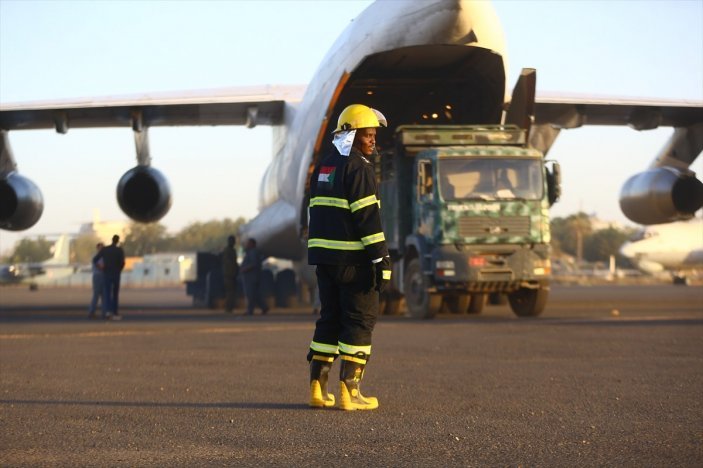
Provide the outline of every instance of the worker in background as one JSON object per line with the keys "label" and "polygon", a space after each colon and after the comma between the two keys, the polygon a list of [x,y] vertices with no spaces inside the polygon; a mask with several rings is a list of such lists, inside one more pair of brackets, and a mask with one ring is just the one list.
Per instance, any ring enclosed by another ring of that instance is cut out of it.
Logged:
{"label": "worker in background", "polygon": [[252,238],[247,240],[245,248],[245,254],[241,266],[241,270],[247,305],[246,315],[253,315],[256,306],[262,309],[262,314],[267,314],[269,309],[264,300],[261,288],[261,266],[264,259],[261,255],[256,246],[256,240]]}
{"label": "worker in background", "polygon": [[321,303],[321,310],[307,358],[310,363],[310,407],[329,407],[335,405],[335,397],[327,391],[328,374],[336,358],[340,355],[340,408],[344,410],[370,410],[378,407],[377,397],[364,397],[360,391],[360,384],[371,353],[372,334],[379,312],[380,294],[390,281],[391,273],[390,260],[381,223],[380,208],[373,165],[370,160],[377,154],[375,145],[377,128],[388,125],[383,115],[376,110],[360,104],[347,106],[340,114],[333,140],[336,151],[324,158],[312,175],[310,182],[308,264],[315,265]]}
{"label": "worker in background", "polygon": [[121,273],[125,265],[125,257],[123,249],[117,245],[120,239],[118,235],[113,235],[111,245],[102,248],[94,261],[98,262],[102,261],[103,265],[104,284],[102,301],[103,309],[103,316],[108,319],[117,320],[121,319],[119,312],[119,294]]}
{"label": "worker in background", "polygon": [[104,277],[103,272],[104,264],[102,260],[98,255],[104,246],[102,242],[96,243],[96,254],[91,261],[92,267],[92,296],[89,308],[89,318],[94,319],[98,301],[104,302],[104,299],[101,299],[103,295],[104,281]]}
{"label": "worker in background", "polygon": [[239,268],[237,260],[237,254],[235,249],[236,239],[234,235],[229,235],[227,241],[227,245],[221,254],[223,279],[224,283],[225,299],[225,313],[232,313],[236,299],[236,281]]}

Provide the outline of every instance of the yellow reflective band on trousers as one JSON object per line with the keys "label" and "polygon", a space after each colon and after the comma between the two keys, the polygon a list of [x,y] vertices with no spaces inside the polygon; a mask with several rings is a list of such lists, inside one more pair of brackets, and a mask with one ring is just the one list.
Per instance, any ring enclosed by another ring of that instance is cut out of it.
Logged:
{"label": "yellow reflective band on trousers", "polygon": [[339,350],[338,346],[312,341],[310,347],[314,351],[330,354],[338,354]]}
{"label": "yellow reflective band on trousers", "polygon": [[350,356],[344,355],[342,355],[341,358],[342,360],[354,362],[364,365],[367,363],[367,360]]}
{"label": "yellow reflective band on trousers", "polygon": [[382,276],[383,280],[390,280],[392,271],[390,270],[382,270]]}
{"label": "yellow reflective band on trousers", "polygon": [[339,342],[339,351],[346,354],[354,356],[358,353],[363,353],[366,355],[371,355],[371,345],[365,346],[351,345]]}
{"label": "yellow reflective band on trousers", "polygon": [[366,197],[356,201],[350,204],[349,207],[352,213],[367,206],[372,205],[379,202],[375,195],[370,196]]}
{"label": "yellow reflective band on trousers", "polygon": [[336,207],[336,208],[349,209],[350,205],[346,199],[331,197],[315,197],[310,200],[309,207],[321,206]]}
{"label": "yellow reflective band on trousers", "polygon": [[312,360],[315,360],[323,362],[334,362],[335,358],[334,357],[318,355],[313,355]]}
{"label": "yellow reflective band on trousers", "polygon": [[385,241],[385,237],[383,232],[378,233],[374,234],[361,238],[361,241],[365,247],[366,246],[376,243],[380,242]]}
{"label": "yellow reflective band on trousers", "polygon": [[315,238],[308,240],[308,248],[316,247],[321,248],[336,250],[364,250],[364,243],[357,241],[341,241],[325,239]]}

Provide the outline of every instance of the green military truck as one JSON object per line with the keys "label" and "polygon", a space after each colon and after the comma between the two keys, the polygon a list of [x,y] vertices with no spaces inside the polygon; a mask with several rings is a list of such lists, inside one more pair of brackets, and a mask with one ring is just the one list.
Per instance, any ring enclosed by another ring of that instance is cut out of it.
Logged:
{"label": "green military truck", "polygon": [[456,313],[480,313],[489,296],[507,298],[514,313],[520,317],[537,316],[543,311],[548,297],[550,270],[550,241],[549,208],[560,195],[560,168],[554,161],[549,168],[541,152],[528,147],[526,131],[511,125],[475,126],[423,126],[398,126],[395,137],[395,148],[383,153],[377,168],[383,225],[393,264],[393,286],[385,298],[386,312],[404,295],[409,315],[416,318],[431,318],[441,311]]}

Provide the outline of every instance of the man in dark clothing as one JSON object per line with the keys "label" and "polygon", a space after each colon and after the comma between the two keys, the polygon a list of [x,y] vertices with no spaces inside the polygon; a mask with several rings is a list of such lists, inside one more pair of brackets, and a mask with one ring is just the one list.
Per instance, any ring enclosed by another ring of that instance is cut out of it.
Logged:
{"label": "man in dark clothing", "polygon": [[[89,308],[89,318],[94,318],[98,300],[101,300],[101,307],[104,302],[101,298],[103,294],[104,284],[103,264],[99,256],[105,245],[101,242],[96,244],[96,254],[92,260],[92,290],[93,292]],[[104,312],[104,306],[103,308],[103,314]]]}
{"label": "man in dark clothing", "polygon": [[[93,268],[93,296],[90,300],[90,305],[88,308],[88,318],[95,318],[95,311],[98,306],[98,301],[102,297],[104,288],[103,273],[103,264],[99,257],[100,253],[104,246],[102,242],[98,242],[95,248],[96,252],[91,263]],[[101,307],[103,301],[101,301]]]}
{"label": "man in dark clothing", "polygon": [[223,278],[224,282],[225,298],[225,311],[228,313],[232,313],[235,304],[236,296],[236,279],[239,268],[237,261],[237,256],[235,248],[236,239],[234,235],[229,235],[227,242],[227,247],[221,252]]}
{"label": "man in dark clothing", "polygon": [[103,316],[109,319],[116,320],[122,319],[118,311],[120,280],[121,272],[125,265],[125,258],[123,249],[117,245],[120,239],[118,235],[113,235],[111,245],[103,248],[96,257],[96,262],[102,261],[103,266],[104,284],[102,303],[103,309]]}
{"label": "man in dark clothing", "polygon": [[246,315],[253,315],[255,307],[261,307],[263,315],[268,313],[268,308],[262,296],[261,285],[261,266],[263,259],[256,246],[256,239],[249,238],[245,248],[245,254],[241,266],[241,270],[247,305]]}
{"label": "man in dark clothing", "polygon": [[335,404],[334,395],[327,392],[328,374],[336,357],[341,355],[339,407],[344,410],[370,410],[379,407],[376,397],[364,397],[359,389],[371,351],[371,337],[379,311],[379,295],[389,282],[391,275],[390,260],[382,228],[374,169],[369,159],[375,155],[376,128],[387,124],[381,112],[356,103],[344,109],[340,115],[333,142],[338,151],[325,158],[313,173],[310,182],[308,262],[316,267],[321,305],[321,311],[308,355],[310,366],[310,407],[329,407]]}

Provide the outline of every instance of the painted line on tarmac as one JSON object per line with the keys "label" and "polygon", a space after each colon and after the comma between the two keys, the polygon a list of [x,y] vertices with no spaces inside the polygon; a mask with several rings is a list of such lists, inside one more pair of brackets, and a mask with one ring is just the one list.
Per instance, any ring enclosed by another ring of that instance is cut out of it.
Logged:
{"label": "painted line on tarmac", "polygon": [[313,325],[306,325],[267,326],[259,327],[255,326],[245,327],[226,327],[191,329],[168,329],[156,331],[141,330],[131,331],[121,331],[117,330],[113,331],[89,332],[63,333],[33,333],[11,334],[0,334],[0,340],[16,340],[46,338],[91,338],[114,337],[141,336],[147,336],[171,334],[186,334],[190,333],[205,334],[213,334],[257,332],[278,332],[296,330],[311,330]]}

